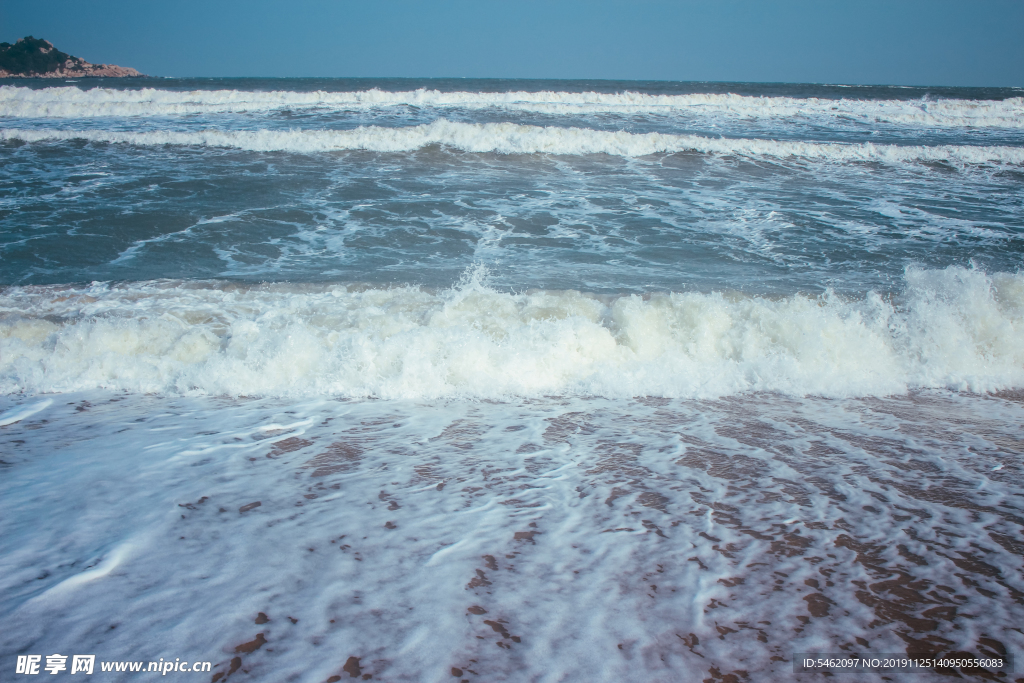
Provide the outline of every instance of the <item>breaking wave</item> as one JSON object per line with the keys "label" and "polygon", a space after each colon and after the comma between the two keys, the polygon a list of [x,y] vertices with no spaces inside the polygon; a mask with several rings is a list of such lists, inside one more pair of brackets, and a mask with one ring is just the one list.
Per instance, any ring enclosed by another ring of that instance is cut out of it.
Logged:
{"label": "breaking wave", "polygon": [[175,91],[152,89],[123,90],[103,88],[84,90],[72,87],[34,89],[6,85],[0,88],[0,117],[65,118],[117,116],[157,116],[241,112],[257,112],[287,109],[366,109],[402,106],[471,109],[495,108],[556,114],[677,112],[734,116],[747,118],[834,117],[905,125],[1024,128],[1024,97],[1001,100],[928,99],[908,100],[870,100],[749,96],[730,94],[657,95],[632,92],[613,93],[579,92],[447,92],[423,89],[395,93],[376,89],[352,92],[312,92],[223,90]]}
{"label": "breaking wave", "polygon": [[838,397],[896,394],[915,388],[991,391],[1024,387],[1024,274],[995,273],[953,267],[942,270],[907,269],[905,288],[894,303],[873,292],[858,301],[837,296],[769,298],[736,295],[680,293],[602,297],[575,291],[497,292],[484,285],[479,271],[451,291],[431,292],[416,288],[371,289],[289,284],[249,286],[220,282],[150,282],[116,285],[12,287],[0,293],[0,393],[40,393],[95,389],[210,395],[331,396],[410,398],[464,397],[495,398],[571,395],[620,397],[649,396],[708,398],[754,391]]}
{"label": "breaking wave", "polygon": [[356,150],[383,152],[408,152],[435,145],[476,153],[581,155],[598,154],[632,157],[661,153],[695,152],[708,154],[784,158],[791,157],[840,162],[868,161],[890,163],[914,161],[971,164],[1003,163],[1024,164],[1024,148],[1004,146],[938,145],[932,146],[861,143],[839,143],[717,138],[675,134],[614,132],[577,128],[528,126],[510,123],[462,123],[441,119],[429,124],[397,128],[369,126],[348,130],[229,131],[225,130],[127,132],[100,130],[0,129],[0,140],[32,142],[79,140],[147,146],[168,145],[218,147],[264,152],[278,151],[308,153]]}

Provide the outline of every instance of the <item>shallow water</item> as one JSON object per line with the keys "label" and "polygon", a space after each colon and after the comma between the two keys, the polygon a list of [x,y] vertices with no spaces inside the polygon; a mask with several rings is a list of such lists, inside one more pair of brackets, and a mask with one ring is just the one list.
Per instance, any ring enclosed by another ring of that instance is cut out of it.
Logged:
{"label": "shallow water", "polygon": [[[218,400],[86,393],[60,395],[52,405],[0,430],[4,459],[3,610],[7,615],[3,651],[96,652],[141,660],[180,656],[214,660],[214,672],[226,672],[237,655],[249,676],[261,680],[321,680],[341,673],[350,656],[377,680],[448,680],[454,667],[473,680],[800,680],[792,671],[793,652],[1015,653],[1024,643],[1019,627],[1024,595],[1019,529],[1023,521],[1021,399],[920,392],[886,399],[797,399],[761,394],[710,401],[554,398],[512,402]],[[238,654],[259,633],[267,642],[259,651]]]}

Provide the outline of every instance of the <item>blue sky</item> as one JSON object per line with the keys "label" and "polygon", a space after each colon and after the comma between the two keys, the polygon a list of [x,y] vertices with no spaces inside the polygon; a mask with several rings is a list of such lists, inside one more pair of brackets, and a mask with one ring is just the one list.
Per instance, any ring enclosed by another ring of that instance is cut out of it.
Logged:
{"label": "blue sky", "polygon": [[1024,0],[850,0],[720,1],[660,0],[373,0],[180,0],[157,3],[121,0],[0,0],[0,40],[10,41],[29,34],[51,40],[61,49],[91,61],[131,66],[154,76],[365,76],[575,78],[912,84],[916,85],[1024,86]]}

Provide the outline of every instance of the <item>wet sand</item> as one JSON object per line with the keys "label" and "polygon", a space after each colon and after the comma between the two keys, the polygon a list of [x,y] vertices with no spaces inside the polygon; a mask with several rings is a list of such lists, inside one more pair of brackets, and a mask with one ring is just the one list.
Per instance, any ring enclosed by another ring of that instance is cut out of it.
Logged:
{"label": "wet sand", "polygon": [[[2,662],[24,653],[96,653],[99,660],[181,658],[214,661],[213,680],[720,681],[817,680],[821,674],[793,674],[797,652],[1014,655],[1024,646],[1024,489],[1021,485],[1024,395],[983,396],[921,391],[910,396],[839,401],[761,394],[714,401],[571,399],[435,402],[230,400],[88,395],[57,395],[53,405],[0,429],[3,470]],[[929,671],[912,675],[914,681],[966,678],[1022,681],[1024,674]],[[851,674],[857,680],[902,680],[910,674]],[[6,398],[4,411],[30,403]]]}

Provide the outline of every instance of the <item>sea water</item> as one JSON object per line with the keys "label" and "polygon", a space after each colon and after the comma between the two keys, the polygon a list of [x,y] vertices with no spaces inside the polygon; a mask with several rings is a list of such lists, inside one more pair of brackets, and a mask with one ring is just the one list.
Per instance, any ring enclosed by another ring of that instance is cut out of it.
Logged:
{"label": "sea water", "polygon": [[210,660],[216,680],[265,680],[751,681],[796,679],[792,657],[799,652],[1010,655],[1023,653],[1024,462],[1024,94],[1023,90],[589,81],[262,79],[128,79],[61,84],[7,80],[0,94],[0,667],[13,667],[17,655],[95,654],[98,660]]}

